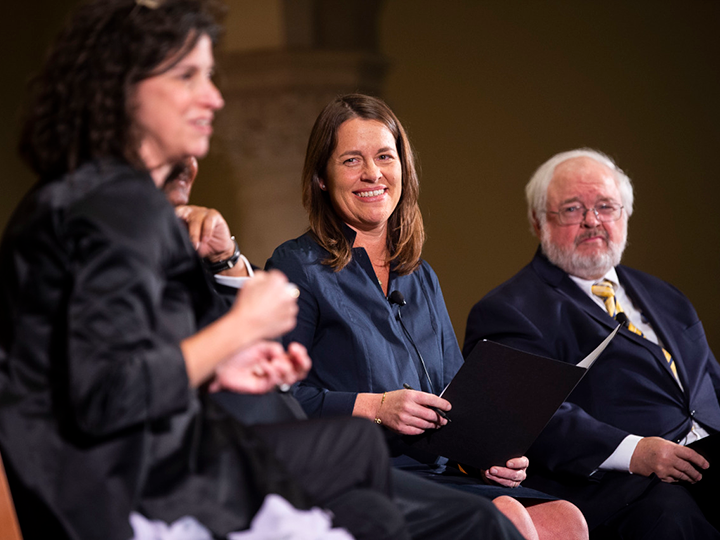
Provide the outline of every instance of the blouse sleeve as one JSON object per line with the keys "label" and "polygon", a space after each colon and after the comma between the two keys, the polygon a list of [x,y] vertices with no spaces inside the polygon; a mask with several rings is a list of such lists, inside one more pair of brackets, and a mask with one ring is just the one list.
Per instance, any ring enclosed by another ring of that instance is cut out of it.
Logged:
{"label": "blouse sleeve", "polygon": [[429,284],[431,303],[436,311],[439,328],[438,333],[441,341],[443,368],[443,388],[447,386],[460,368],[464,360],[458,344],[457,338],[446,306],[437,275],[427,262],[423,261],[423,268],[426,273]]}
{"label": "blouse sleeve", "polygon": [[182,273],[182,266],[193,263],[172,210],[157,189],[146,181],[115,182],[104,186],[69,209],[64,224],[62,235],[67,246],[72,280],[67,316],[67,376],[70,402],[80,429],[93,435],[106,435],[137,424],[161,418],[186,408],[190,394],[184,360],[179,345],[180,340],[195,329],[194,315],[188,305],[188,291],[169,285],[165,268]]}

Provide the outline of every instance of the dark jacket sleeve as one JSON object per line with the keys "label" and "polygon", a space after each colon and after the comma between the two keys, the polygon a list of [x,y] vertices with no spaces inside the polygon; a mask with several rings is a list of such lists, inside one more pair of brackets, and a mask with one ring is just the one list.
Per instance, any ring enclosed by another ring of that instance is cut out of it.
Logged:
{"label": "dark jacket sleeve", "polygon": [[[189,394],[188,381],[178,336],[195,330],[196,321],[187,308],[187,291],[168,283],[167,272],[181,274],[192,257],[171,258],[187,249],[183,242],[182,232],[160,192],[146,182],[130,181],[110,183],[68,209],[61,236],[66,244],[73,278],[68,305],[68,378],[69,398],[79,428],[93,435],[106,435],[143,422],[164,417],[186,407]],[[127,212],[127,208],[134,208],[136,212]]]}

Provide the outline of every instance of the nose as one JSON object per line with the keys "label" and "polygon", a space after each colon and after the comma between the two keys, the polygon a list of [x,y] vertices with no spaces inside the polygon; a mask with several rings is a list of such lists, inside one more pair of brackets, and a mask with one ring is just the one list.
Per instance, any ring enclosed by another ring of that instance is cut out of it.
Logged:
{"label": "nose", "polygon": [[600,224],[597,211],[594,207],[586,209],[583,218],[583,225],[589,228],[594,228]]}
{"label": "nose", "polygon": [[207,84],[203,90],[203,100],[206,105],[213,110],[218,110],[224,107],[224,101],[221,93],[212,80],[207,80]]}
{"label": "nose", "polygon": [[382,176],[382,172],[374,160],[366,160],[365,165],[363,169],[363,174],[361,179],[366,181],[373,182],[377,182]]}

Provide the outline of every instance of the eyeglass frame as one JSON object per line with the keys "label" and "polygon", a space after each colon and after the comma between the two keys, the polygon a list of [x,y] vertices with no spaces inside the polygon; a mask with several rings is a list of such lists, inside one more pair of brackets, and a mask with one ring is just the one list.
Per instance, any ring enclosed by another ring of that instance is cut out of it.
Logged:
{"label": "eyeglass frame", "polygon": [[[587,212],[591,210],[595,216],[596,220],[601,223],[609,223],[617,221],[622,217],[622,210],[624,209],[624,205],[619,205],[618,209],[619,211],[618,216],[613,219],[601,219],[598,211],[595,206],[588,208],[584,205],[580,205],[583,209],[582,216],[579,221],[572,223],[563,222],[561,211],[545,211],[546,214],[557,214],[559,223],[562,226],[577,225],[582,223],[586,220]],[[615,207],[615,204],[611,205]]]}

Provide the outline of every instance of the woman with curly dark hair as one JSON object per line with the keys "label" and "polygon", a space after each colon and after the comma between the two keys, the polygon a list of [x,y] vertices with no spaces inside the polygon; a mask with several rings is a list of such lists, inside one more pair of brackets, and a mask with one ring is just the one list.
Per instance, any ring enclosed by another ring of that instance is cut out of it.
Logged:
{"label": "woman with curly dark hair", "polygon": [[[0,446],[24,538],[129,539],[131,511],[168,522],[190,514],[218,537],[247,527],[268,493],[277,493],[302,510],[315,503],[334,511],[334,523],[348,528],[357,538],[407,538],[402,516],[390,499],[390,474],[383,439],[369,422],[300,422],[285,426],[248,429],[230,419],[207,398],[207,388],[260,394],[303,377],[311,364],[304,348],[295,343],[286,350],[271,340],[295,326],[297,289],[279,272],[257,273],[234,299],[221,298],[186,233],[160,189],[182,161],[207,153],[214,114],[224,103],[211,79],[214,67],[212,48],[219,29],[204,0],[94,0],[79,9],[57,42],[36,85],[36,96],[22,134],[21,153],[40,178],[10,219],[0,250]],[[215,269],[228,253],[218,250],[208,266]]]}

